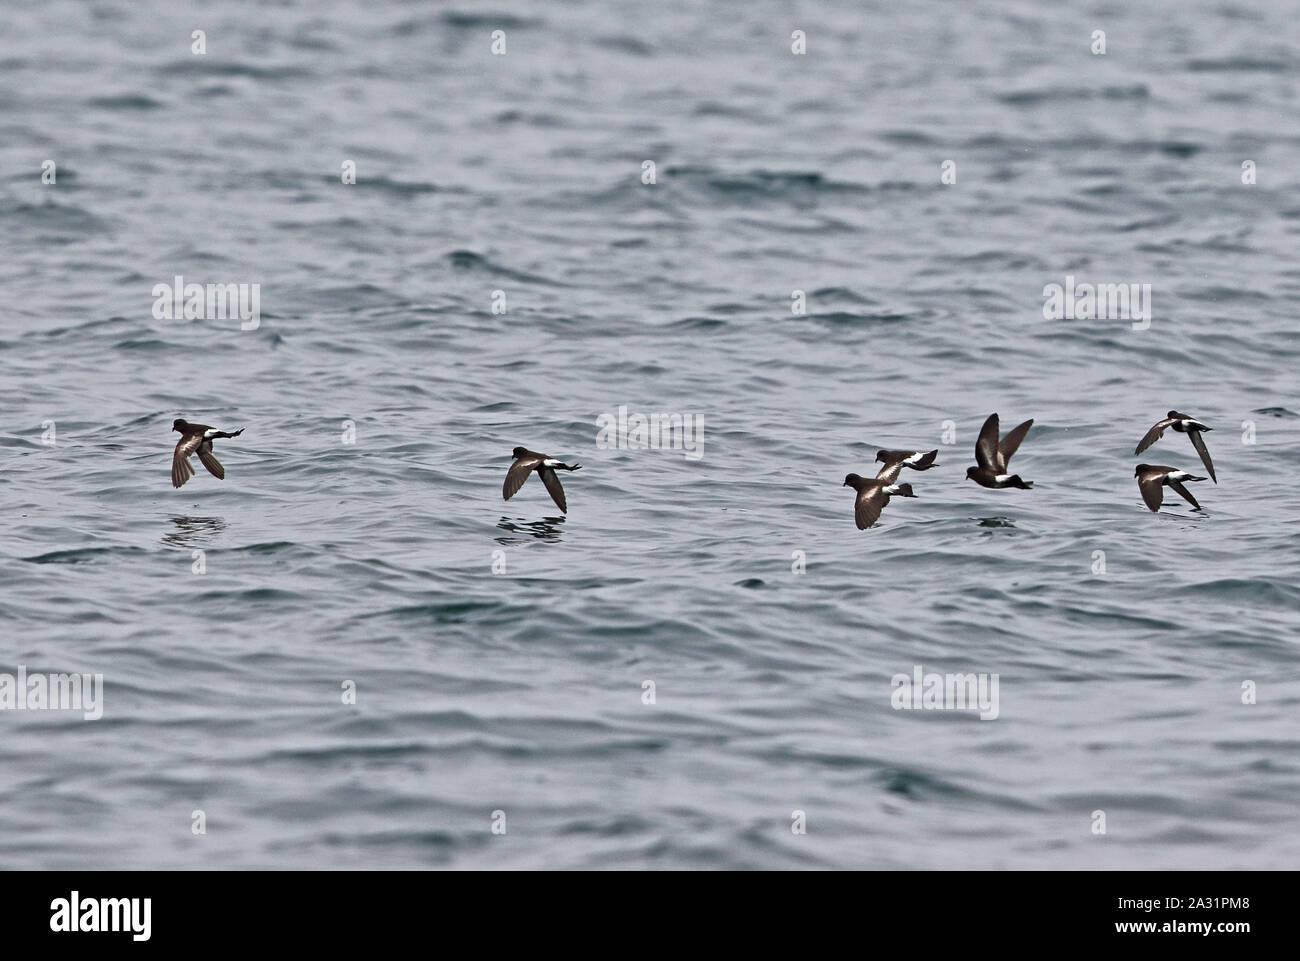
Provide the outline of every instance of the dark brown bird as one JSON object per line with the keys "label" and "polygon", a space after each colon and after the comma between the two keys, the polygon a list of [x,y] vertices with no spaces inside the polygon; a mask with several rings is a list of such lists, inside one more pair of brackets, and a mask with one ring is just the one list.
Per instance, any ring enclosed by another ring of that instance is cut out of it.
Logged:
{"label": "dark brown bird", "polygon": [[1135,455],[1141,454],[1161,438],[1167,428],[1171,428],[1177,432],[1187,434],[1212,480],[1217,484],[1217,479],[1211,459],[1201,434],[1213,429],[1187,415],[1171,410],[1164,419],[1152,426],[1136,447]]}
{"label": "dark brown bird", "polygon": [[912,487],[909,483],[894,484],[902,469],[902,462],[895,462],[884,467],[875,478],[864,478],[855,473],[846,475],[843,485],[853,487],[857,493],[855,500],[855,521],[858,529],[863,530],[877,522],[883,509],[887,506],[892,496],[915,497]]}
{"label": "dark brown bird", "polygon": [[937,449],[928,452],[906,451],[893,451],[881,450],[877,452],[876,461],[883,463],[887,466],[898,462],[914,470],[923,471],[939,465],[934,464],[937,453]]}
{"label": "dark brown bird", "polygon": [[522,447],[515,447],[512,453],[515,459],[508,470],[503,487],[503,499],[508,500],[516,493],[535,469],[553,500],[563,513],[567,514],[566,497],[555,470],[573,471],[581,469],[581,465],[567,465],[546,455],[530,451]]}
{"label": "dark brown bird", "polygon": [[214,456],[212,443],[213,439],[238,437],[245,428],[232,432],[224,432],[205,425],[189,423],[182,419],[175,419],[172,430],[182,434],[174,450],[171,477],[174,488],[180,488],[195,472],[189,460],[190,455],[196,453],[207,470],[218,479],[224,479],[225,472],[223,467]]}
{"label": "dark brown bird", "polygon": [[993,413],[986,420],[980,432],[976,446],[976,458],[978,466],[969,467],[966,476],[982,486],[995,489],[1011,487],[1030,490],[1032,483],[1022,480],[1019,475],[1008,473],[1008,464],[1033,424],[1033,418],[1020,424],[999,440],[1000,426],[998,413]]}
{"label": "dark brown bird", "polygon": [[1202,510],[1199,504],[1183,484],[1189,481],[1194,482],[1203,481],[1207,479],[1168,466],[1141,464],[1134,469],[1143,499],[1151,511],[1158,511],[1162,505],[1164,485],[1170,487],[1193,506],[1197,510]]}

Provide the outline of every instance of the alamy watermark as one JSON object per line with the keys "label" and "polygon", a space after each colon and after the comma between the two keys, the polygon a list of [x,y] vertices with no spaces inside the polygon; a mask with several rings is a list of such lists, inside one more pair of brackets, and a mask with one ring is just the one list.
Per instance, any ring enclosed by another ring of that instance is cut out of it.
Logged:
{"label": "alamy watermark", "polygon": [[912,674],[895,674],[891,680],[891,706],[896,710],[979,710],[980,720],[991,720],[999,717],[999,674],[951,674],[925,673],[921,665],[915,665]]}
{"label": "alamy watermark", "polygon": [[103,674],[56,674],[28,673],[24,665],[19,664],[16,675],[0,672],[0,710],[65,710],[82,711],[84,720],[99,720],[103,713]]}
{"label": "alamy watermark", "polygon": [[1066,275],[1065,284],[1051,283],[1043,287],[1044,304],[1042,309],[1044,320],[1072,319],[1109,319],[1132,320],[1132,330],[1145,330],[1149,328],[1152,315],[1152,301],[1151,284],[1104,284],[1076,283],[1074,275]]}
{"label": "alamy watermark", "polygon": [[78,890],[72,890],[69,898],[56,898],[50,902],[51,917],[49,925],[53,933],[105,933],[110,932],[131,934],[134,941],[149,941],[151,936],[151,898],[103,898],[83,897]]}
{"label": "alamy watermark", "polygon": [[642,450],[682,450],[686,459],[697,460],[703,456],[704,426],[702,414],[653,412],[648,415],[636,412],[629,413],[627,405],[619,405],[616,414],[604,412],[597,417],[595,424],[599,429],[596,440],[597,449]]}
{"label": "alamy watermark", "polygon": [[154,285],[151,292],[155,299],[152,310],[153,317],[158,320],[198,319],[211,320],[239,319],[241,331],[256,330],[260,325],[260,284],[256,283],[185,283],[182,275],[175,275],[172,286],[162,283]]}

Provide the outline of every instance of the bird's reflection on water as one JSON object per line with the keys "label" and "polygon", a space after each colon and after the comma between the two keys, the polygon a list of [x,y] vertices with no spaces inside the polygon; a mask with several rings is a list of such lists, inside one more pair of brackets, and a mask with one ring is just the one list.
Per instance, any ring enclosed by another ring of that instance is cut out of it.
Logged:
{"label": "bird's reflection on water", "polygon": [[163,534],[162,541],[165,545],[182,548],[189,548],[209,543],[218,535],[224,531],[227,525],[223,517],[191,517],[179,516],[171,519],[175,529]]}
{"label": "bird's reflection on water", "polygon": [[[525,522],[503,516],[497,524],[499,529],[544,540],[558,540],[562,533],[562,526],[566,519],[562,516],[548,517],[537,521]],[[527,542],[527,538],[522,536],[510,537],[497,536],[496,541],[504,546],[508,546]]]}
{"label": "bird's reflection on water", "polygon": [[977,526],[992,528],[1015,528],[1015,523],[1007,517],[996,517],[980,518]]}

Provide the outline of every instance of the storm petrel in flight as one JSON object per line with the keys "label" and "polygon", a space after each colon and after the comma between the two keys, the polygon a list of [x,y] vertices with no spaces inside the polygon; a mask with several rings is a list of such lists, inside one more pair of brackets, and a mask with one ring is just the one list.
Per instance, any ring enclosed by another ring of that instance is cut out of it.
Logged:
{"label": "storm petrel in flight", "polygon": [[1187,434],[1198,453],[1211,479],[1217,484],[1217,479],[1211,459],[1201,434],[1213,429],[1187,415],[1171,410],[1164,419],[1153,425],[1136,447],[1135,455],[1142,453],[1162,437],[1166,429],[1171,428],[1177,432]]}
{"label": "storm petrel in flight", "polygon": [[1189,473],[1168,466],[1141,464],[1134,469],[1143,499],[1151,511],[1158,511],[1163,501],[1163,486],[1169,486],[1186,500],[1197,510],[1202,510],[1198,502],[1183,485],[1187,481],[1203,481],[1208,478],[1195,476]]}
{"label": "storm petrel in flight", "polygon": [[581,465],[569,466],[546,455],[530,451],[522,447],[515,447],[512,454],[515,459],[508,470],[503,487],[503,499],[508,500],[517,492],[535,469],[553,500],[563,513],[567,514],[566,498],[556,470],[574,471],[580,469]]}
{"label": "storm petrel in flight", "polygon": [[893,451],[881,450],[877,452],[876,461],[881,462],[888,466],[896,463],[900,463],[914,470],[923,471],[938,465],[934,463],[937,453],[937,449],[928,452],[906,451]]}
{"label": "storm petrel in flight", "polygon": [[979,465],[968,468],[967,477],[984,487],[991,488],[1002,488],[1013,487],[1023,489],[1030,489],[1033,483],[1022,480],[1018,474],[1008,474],[1008,465],[1033,423],[1033,418],[1020,424],[999,440],[1000,425],[998,413],[993,413],[986,420],[979,434],[976,445],[976,459]]}
{"label": "storm petrel in flight", "polygon": [[220,438],[234,438],[243,433],[244,427],[232,433],[222,431],[200,424],[192,424],[182,419],[175,419],[172,430],[182,434],[174,451],[171,474],[173,486],[179,488],[196,473],[189,460],[190,455],[196,453],[207,470],[218,479],[224,479],[225,473],[223,466],[218,462],[213,453],[212,440]]}
{"label": "storm petrel in flight", "polygon": [[884,466],[875,478],[864,478],[855,473],[851,473],[846,476],[842,486],[853,487],[856,491],[855,506],[855,521],[858,529],[863,530],[875,523],[892,496],[915,497],[912,487],[909,483],[894,484],[902,469],[902,461]]}

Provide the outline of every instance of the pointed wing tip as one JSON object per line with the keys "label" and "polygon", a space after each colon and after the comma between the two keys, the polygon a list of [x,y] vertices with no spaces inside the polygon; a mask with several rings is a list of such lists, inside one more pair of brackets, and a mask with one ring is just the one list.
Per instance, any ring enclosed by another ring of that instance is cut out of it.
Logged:
{"label": "pointed wing tip", "polygon": [[556,505],[567,516],[567,502],[562,485],[555,470],[548,468],[541,468],[538,473]]}
{"label": "pointed wing tip", "polygon": [[1212,479],[1217,485],[1217,480],[1210,455],[1199,430],[1190,430],[1189,434],[1193,444],[1204,466]]}

